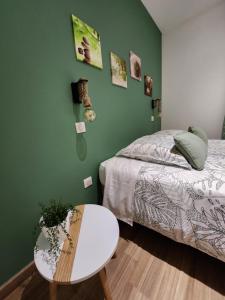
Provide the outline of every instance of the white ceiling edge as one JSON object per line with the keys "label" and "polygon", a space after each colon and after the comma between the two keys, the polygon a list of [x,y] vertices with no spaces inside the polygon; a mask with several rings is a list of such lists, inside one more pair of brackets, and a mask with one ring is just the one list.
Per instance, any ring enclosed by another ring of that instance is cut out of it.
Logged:
{"label": "white ceiling edge", "polygon": [[225,0],[166,0],[141,0],[143,4],[152,18],[155,22],[158,27],[163,34],[167,33],[170,31],[174,30],[178,27],[192,20],[197,17],[206,13],[210,10],[224,2]]}
{"label": "white ceiling edge", "polygon": [[161,25],[159,21],[159,18],[157,18],[156,13],[153,14],[154,9],[152,9],[152,4],[151,6],[150,1],[146,0],[141,0],[141,1],[148,13],[154,21],[157,26],[162,33],[163,31],[163,27],[162,29]]}

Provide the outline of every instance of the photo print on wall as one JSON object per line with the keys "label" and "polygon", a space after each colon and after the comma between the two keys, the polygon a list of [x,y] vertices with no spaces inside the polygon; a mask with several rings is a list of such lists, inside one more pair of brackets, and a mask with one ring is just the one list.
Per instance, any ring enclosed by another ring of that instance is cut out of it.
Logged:
{"label": "photo print on wall", "polygon": [[126,64],[125,60],[122,59],[114,53],[110,51],[111,65],[112,83],[119,86],[126,88],[127,88],[127,77]]}
{"label": "photo print on wall", "polygon": [[81,61],[88,64],[101,69],[103,68],[102,59],[100,36],[98,32],[77,17],[73,15],[72,16],[73,29],[75,45],[75,49],[77,60]]}
{"label": "photo print on wall", "polygon": [[137,80],[141,81],[141,61],[140,57],[137,56],[134,52],[130,51],[130,71],[131,77]]}
{"label": "photo print on wall", "polygon": [[144,78],[144,91],[145,95],[150,96],[152,97],[153,81],[153,80],[151,76],[145,75]]}

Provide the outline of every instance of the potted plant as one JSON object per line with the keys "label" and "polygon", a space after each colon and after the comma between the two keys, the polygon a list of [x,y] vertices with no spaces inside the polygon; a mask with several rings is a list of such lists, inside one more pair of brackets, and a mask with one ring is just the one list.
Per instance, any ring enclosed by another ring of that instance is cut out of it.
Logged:
{"label": "potted plant", "polygon": [[[49,242],[50,247],[48,251],[56,260],[60,252],[60,247],[66,238],[68,239],[71,247],[73,247],[72,240],[69,231],[70,226],[74,213],[80,213],[77,209],[71,205],[60,203],[62,202],[54,199],[49,201],[49,204],[47,205],[40,203],[41,211],[41,217],[38,224],[36,229],[40,228],[43,234]],[[38,247],[36,244],[35,250],[38,251]]]}

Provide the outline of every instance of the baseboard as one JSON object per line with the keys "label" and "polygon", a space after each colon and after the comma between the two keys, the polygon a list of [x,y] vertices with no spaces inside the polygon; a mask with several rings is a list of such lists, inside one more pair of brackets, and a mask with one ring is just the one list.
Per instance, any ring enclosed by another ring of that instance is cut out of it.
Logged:
{"label": "baseboard", "polygon": [[2,285],[0,287],[0,300],[4,299],[7,296],[12,292],[26,279],[30,276],[32,275],[36,268],[33,260],[31,263],[30,263],[21,270]]}

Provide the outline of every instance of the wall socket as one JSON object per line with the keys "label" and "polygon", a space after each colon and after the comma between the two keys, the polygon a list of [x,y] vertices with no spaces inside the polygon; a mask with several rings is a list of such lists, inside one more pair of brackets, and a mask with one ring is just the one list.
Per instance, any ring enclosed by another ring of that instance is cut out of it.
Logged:
{"label": "wall socket", "polygon": [[151,121],[154,122],[154,115],[151,115]]}
{"label": "wall socket", "polygon": [[84,188],[87,188],[93,184],[91,175],[90,177],[86,178],[83,180],[84,184]]}

